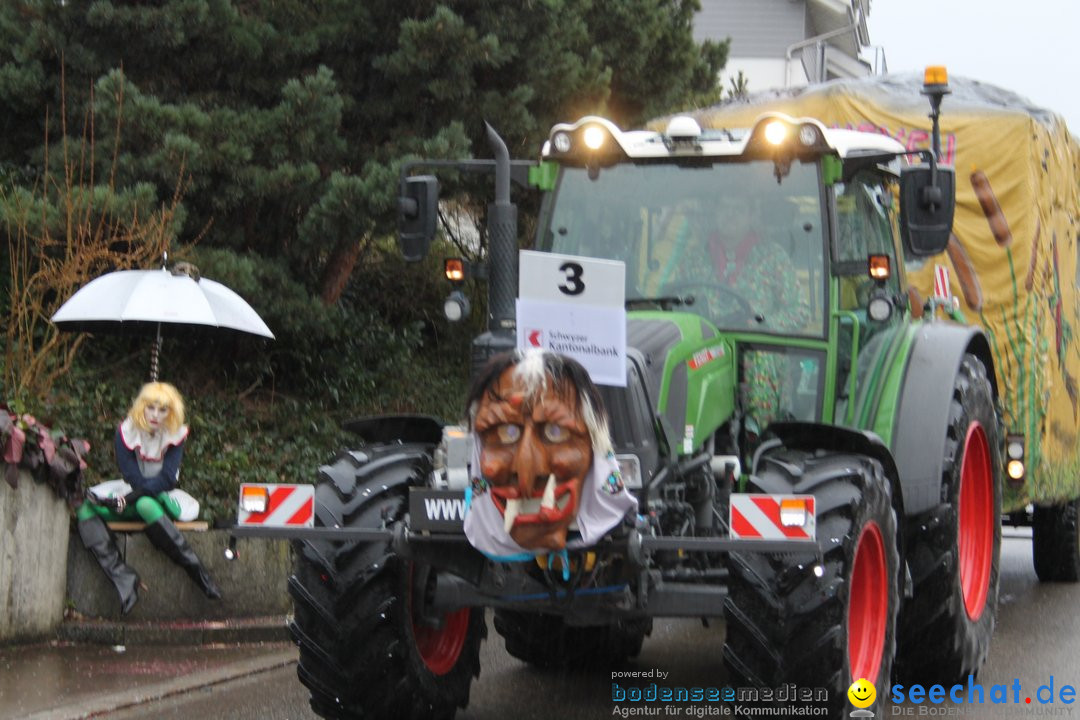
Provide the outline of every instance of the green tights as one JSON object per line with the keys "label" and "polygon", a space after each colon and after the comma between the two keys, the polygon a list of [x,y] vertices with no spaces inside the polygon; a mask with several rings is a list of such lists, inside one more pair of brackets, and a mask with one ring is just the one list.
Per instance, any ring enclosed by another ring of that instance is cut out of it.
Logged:
{"label": "green tights", "polygon": [[167,493],[160,493],[156,497],[144,496],[137,499],[134,503],[128,504],[121,513],[117,513],[110,509],[87,500],[76,510],[76,516],[79,521],[88,520],[96,514],[107,521],[122,519],[127,520],[135,520],[140,519],[148,525],[158,521],[165,514],[175,521],[180,515],[180,505]]}

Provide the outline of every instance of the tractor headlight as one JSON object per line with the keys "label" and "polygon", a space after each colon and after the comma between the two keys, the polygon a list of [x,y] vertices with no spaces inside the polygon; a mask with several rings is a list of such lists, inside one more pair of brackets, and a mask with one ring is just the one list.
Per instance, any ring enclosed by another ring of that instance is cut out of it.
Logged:
{"label": "tractor headlight", "polygon": [[879,295],[871,298],[868,304],[867,311],[869,318],[876,322],[883,322],[889,319],[892,313],[892,303],[887,296]]}
{"label": "tractor headlight", "polygon": [[468,298],[459,290],[453,290],[444,302],[444,314],[448,321],[453,322],[457,322],[469,316],[471,308]]}
{"label": "tractor headlight", "polygon": [[599,150],[605,143],[607,133],[597,125],[592,125],[585,128],[583,135],[584,144],[591,150]]}
{"label": "tractor headlight", "polygon": [[618,454],[616,458],[623,483],[626,488],[637,489],[642,487],[642,479],[639,458],[633,454]]}
{"label": "tractor headlight", "polygon": [[745,152],[749,157],[763,157],[787,161],[814,157],[828,150],[824,128],[819,122],[805,118],[794,118],[781,113],[768,113],[757,120],[748,139]]}
{"label": "tractor headlight", "polygon": [[788,126],[784,122],[777,120],[772,120],[765,126],[764,133],[765,137],[768,142],[773,145],[780,145],[785,141],[788,135]]}
{"label": "tractor headlight", "polygon": [[544,158],[553,160],[562,165],[600,169],[611,166],[625,159],[626,155],[623,149],[623,135],[617,126],[607,119],[596,116],[586,116],[571,124],[557,124],[552,129],[542,152]]}
{"label": "tractor headlight", "polygon": [[821,132],[814,126],[809,124],[805,124],[800,127],[798,135],[799,140],[802,145],[809,147],[813,146],[821,141]]}

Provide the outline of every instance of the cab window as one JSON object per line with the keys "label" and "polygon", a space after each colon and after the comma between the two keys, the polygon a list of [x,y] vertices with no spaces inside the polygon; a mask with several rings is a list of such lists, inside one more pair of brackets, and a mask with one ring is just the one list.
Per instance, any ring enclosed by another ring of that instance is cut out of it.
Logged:
{"label": "cab window", "polygon": [[868,277],[867,257],[872,254],[884,254],[892,258],[893,272],[886,286],[891,293],[899,292],[899,281],[894,252],[893,233],[895,224],[892,188],[879,174],[862,170],[849,180],[834,184],[834,201],[836,229],[834,255],[834,271],[841,279],[840,309],[855,309],[865,307],[868,293],[872,285]]}

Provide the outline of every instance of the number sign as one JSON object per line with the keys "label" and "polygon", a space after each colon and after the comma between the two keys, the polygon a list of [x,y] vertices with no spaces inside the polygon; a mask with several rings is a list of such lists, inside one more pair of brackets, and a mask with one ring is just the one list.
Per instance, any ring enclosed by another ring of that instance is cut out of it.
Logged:
{"label": "number sign", "polygon": [[626,319],[624,305],[625,265],[620,262],[521,250],[519,297],[517,305],[518,348],[540,347],[575,358],[588,370],[594,382],[607,385],[625,386]]}

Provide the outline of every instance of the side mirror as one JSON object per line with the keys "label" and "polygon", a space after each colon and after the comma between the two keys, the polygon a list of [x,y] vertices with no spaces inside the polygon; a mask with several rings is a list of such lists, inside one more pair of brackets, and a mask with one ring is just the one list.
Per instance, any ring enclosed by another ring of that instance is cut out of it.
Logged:
{"label": "side mirror", "polygon": [[939,254],[945,250],[952,228],[955,205],[955,169],[938,166],[933,170],[928,164],[902,168],[900,183],[900,228],[906,252],[915,257],[925,257]]}
{"label": "side mirror", "polygon": [[438,182],[434,176],[414,176],[405,178],[402,188],[402,196],[398,198],[398,242],[405,260],[411,262],[419,261],[426,255],[435,234],[436,227],[438,196]]}

